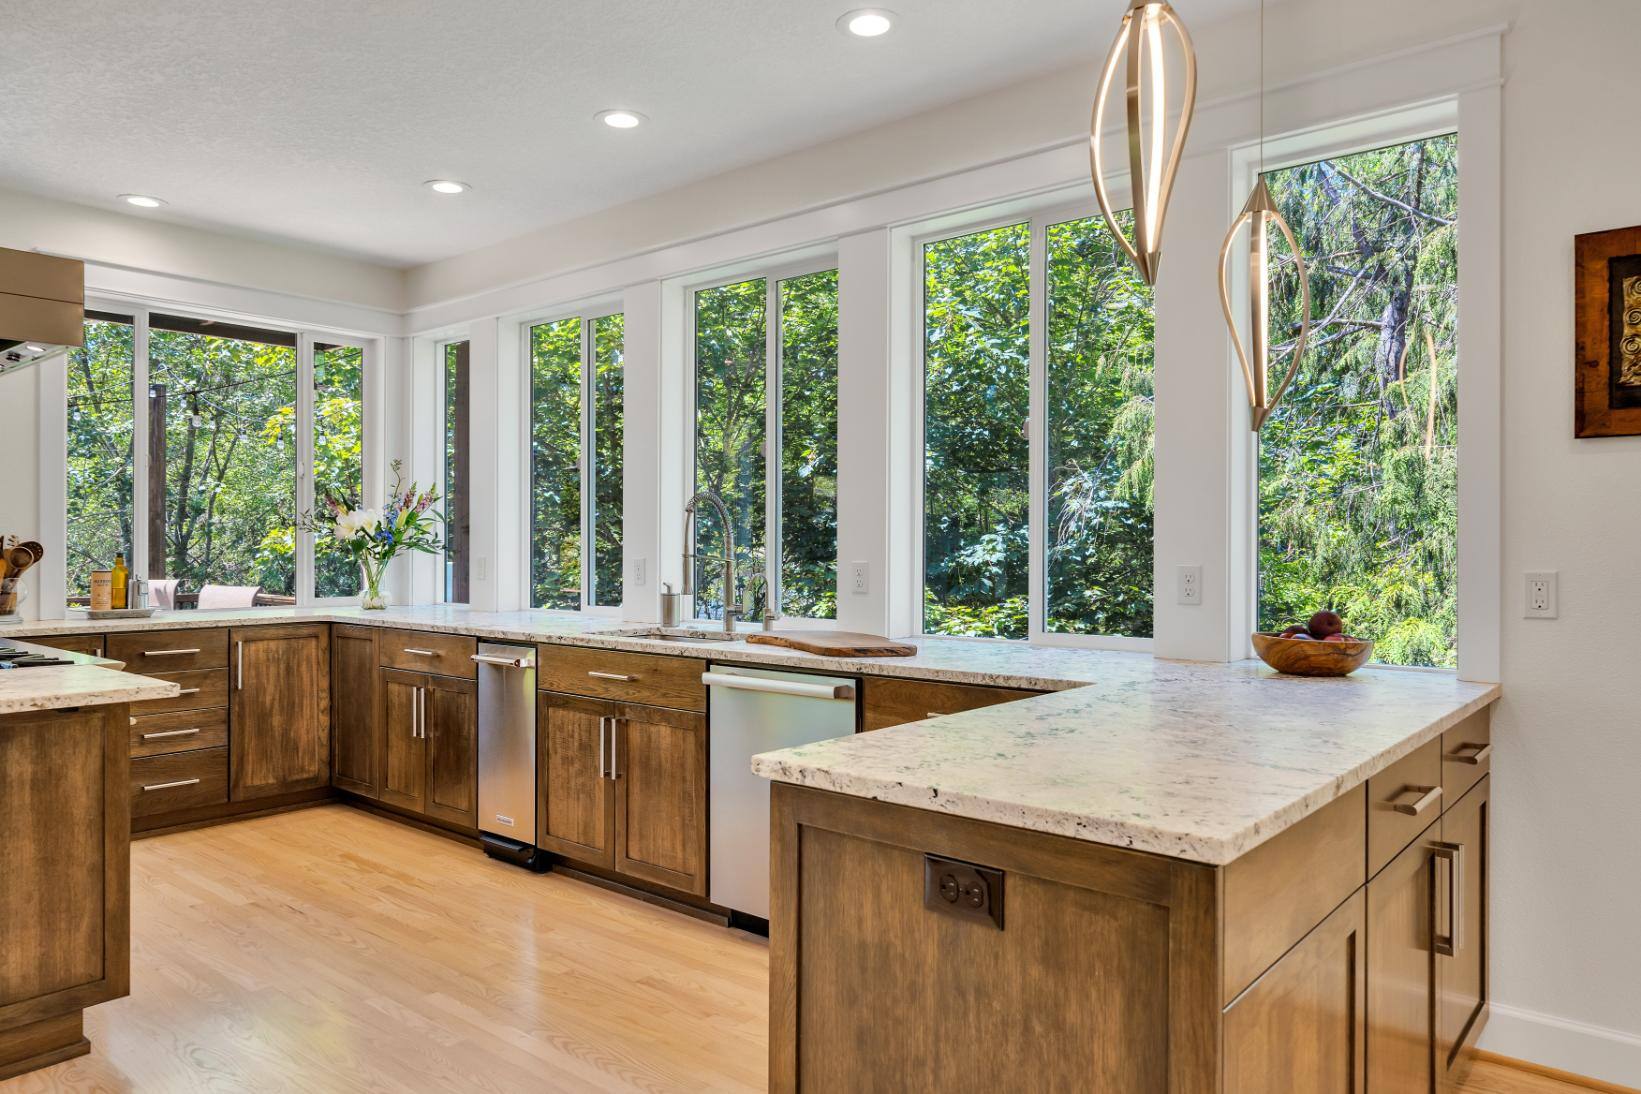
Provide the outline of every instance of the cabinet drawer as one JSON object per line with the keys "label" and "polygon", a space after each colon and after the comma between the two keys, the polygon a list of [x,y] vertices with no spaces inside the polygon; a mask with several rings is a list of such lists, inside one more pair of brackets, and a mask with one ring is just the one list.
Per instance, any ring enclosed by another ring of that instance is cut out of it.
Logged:
{"label": "cabinet drawer", "polygon": [[134,759],[130,767],[132,817],[149,816],[197,806],[227,803],[227,748],[213,748]]}
{"label": "cabinet drawer", "polygon": [[541,690],[703,712],[706,708],[706,688],[701,679],[708,663],[703,659],[591,649],[560,645],[542,645],[538,647],[538,686]]}
{"label": "cabinet drawer", "polygon": [[101,657],[105,642],[104,636],[99,634],[86,635],[53,635],[30,637],[23,640],[29,643],[63,651]]}
{"label": "cabinet drawer", "polygon": [[1440,814],[1443,810],[1441,741],[1438,737],[1368,780],[1368,872],[1370,878],[1386,865]]}
{"label": "cabinet drawer", "polygon": [[875,730],[937,716],[1009,702],[1041,694],[1033,691],[924,681],[867,677],[863,682],[862,730]]}
{"label": "cabinet drawer", "polygon": [[228,703],[229,673],[227,669],[207,669],[179,672],[152,672],[143,674],[153,678],[175,682],[181,688],[181,694],[168,698],[138,701],[130,705],[131,715],[137,716],[224,706]]}
{"label": "cabinet drawer", "polygon": [[224,628],[109,634],[105,657],[125,662],[128,671],[146,675],[207,668],[226,668],[228,664],[228,631]]}
{"label": "cabinet drawer", "polygon": [[477,665],[470,659],[477,651],[477,640],[472,637],[390,629],[381,631],[377,639],[381,666],[462,678],[477,678]]}
{"label": "cabinet drawer", "polygon": [[1489,710],[1483,709],[1443,733],[1442,741],[1442,773],[1445,803],[1456,803],[1490,771],[1491,737]]}
{"label": "cabinet drawer", "polygon": [[227,745],[227,707],[216,707],[198,710],[188,710],[134,717],[130,719],[130,755],[134,758],[220,747]]}

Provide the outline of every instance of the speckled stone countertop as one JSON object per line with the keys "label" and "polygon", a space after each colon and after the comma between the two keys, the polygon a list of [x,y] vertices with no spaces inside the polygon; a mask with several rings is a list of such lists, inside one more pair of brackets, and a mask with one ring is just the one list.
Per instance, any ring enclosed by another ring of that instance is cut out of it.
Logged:
{"label": "speckled stone countertop", "polygon": [[167,612],[147,620],[34,622],[0,629],[0,641],[31,635],[149,631],[206,626],[251,626],[306,621],[365,624],[506,640],[691,656],[726,663],[1030,689],[1054,694],[754,757],[753,769],[767,778],[1214,864],[1230,862],[1498,698],[1498,685],[1459,682],[1451,674],[1369,668],[1339,680],[1281,677],[1254,660],[1229,664],[1172,662],[1137,653],[1029,646],[1023,643],[938,638],[913,640],[917,654],[900,658],[829,658],[771,646],[734,642],[659,641],[612,634],[640,626],[604,616],[548,611],[485,612],[455,605],[371,610],[342,607]]}
{"label": "speckled stone countertop", "polygon": [[16,713],[128,702],[171,697],[180,693],[178,684],[117,671],[121,663],[86,655],[66,653],[19,641],[0,633],[0,645],[21,647],[74,662],[70,665],[0,670],[0,715]]}
{"label": "speckled stone countertop", "polygon": [[1104,659],[1098,677],[1087,687],[756,756],[753,770],[775,780],[1216,865],[1231,861],[1327,804],[1499,697],[1498,685],[1459,682],[1448,674],[1366,668],[1345,679],[1281,677],[1254,660],[1222,665],[1144,660]]}

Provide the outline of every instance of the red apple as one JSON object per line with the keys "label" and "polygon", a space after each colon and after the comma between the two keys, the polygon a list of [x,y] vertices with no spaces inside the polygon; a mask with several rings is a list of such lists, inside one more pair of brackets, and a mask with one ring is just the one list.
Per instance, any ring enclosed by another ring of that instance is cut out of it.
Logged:
{"label": "red apple", "polygon": [[1308,622],[1307,629],[1312,636],[1321,639],[1325,639],[1331,636],[1343,633],[1343,621],[1337,613],[1331,611],[1323,610],[1314,614]]}
{"label": "red apple", "polygon": [[1342,634],[1329,634],[1322,641],[1335,642],[1345,642],[1353,640]]}

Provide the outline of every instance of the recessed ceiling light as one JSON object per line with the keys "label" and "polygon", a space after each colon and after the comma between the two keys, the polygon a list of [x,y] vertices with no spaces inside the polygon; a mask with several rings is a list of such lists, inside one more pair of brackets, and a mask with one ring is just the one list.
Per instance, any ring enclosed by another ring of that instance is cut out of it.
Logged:
{"label": "recessed ceiling light", "polygon": [[637,127],[645,121],[645,116],[634,111],[622,109],[612,109],[599,112],[595,117],[609,127],[619,129],[632,129]]}
{"label": "recessed ceiling light", "polygon": [[885,9],[875,8],[853,10],[838,18],[837,25],[840,30],[853,36],[864,38],[874,38],[886,34],[893,28],[895,17],[894,13]]}
{"label": "recessed ceiling light", "polygon": [[167,203],[163,200],[155,197],[138,194],[127,193],[119,195],[120,200],[137,207],[151,209],[161,207]]}
{"label": "recessed ceiling light", "polygon": [[437,193],[449,195],[461,194],[471,189],[469,185],[463,182],[451,180],[434,179],[426,181],[424,185]]}

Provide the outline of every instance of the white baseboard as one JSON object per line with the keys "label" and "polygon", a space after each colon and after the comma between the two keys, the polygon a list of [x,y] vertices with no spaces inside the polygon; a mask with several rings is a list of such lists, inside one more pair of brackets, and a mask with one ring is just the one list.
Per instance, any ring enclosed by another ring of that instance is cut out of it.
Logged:
{"label": "white baseboard", "polygon": [[1641,1036],[1613,1029],[1591,1025],[1493,1002],[1489,1021],[1478,1046],[1487,1051],[1606,1082],[1641,1087]]}

